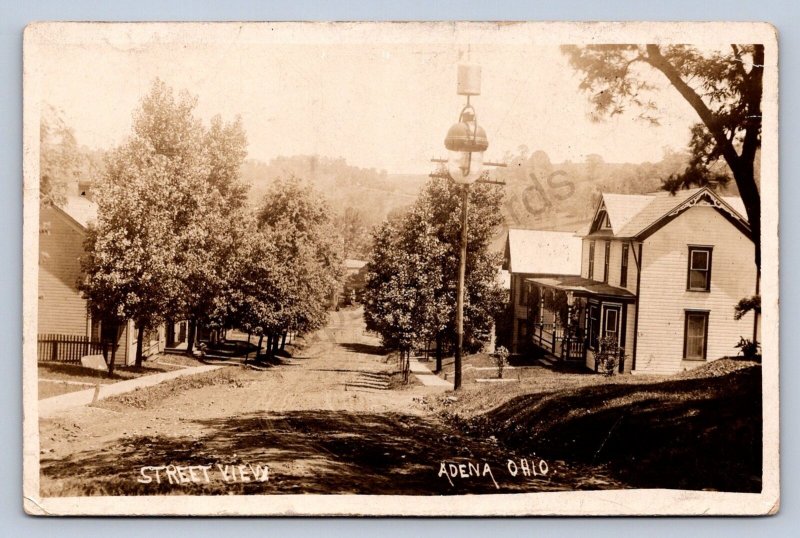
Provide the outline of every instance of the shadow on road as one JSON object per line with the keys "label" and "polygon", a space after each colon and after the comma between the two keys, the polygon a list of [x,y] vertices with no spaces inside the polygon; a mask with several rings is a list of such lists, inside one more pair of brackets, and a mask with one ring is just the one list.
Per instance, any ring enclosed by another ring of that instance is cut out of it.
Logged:
{"label": "shadow on road", "polygon": [[385,355],[386,353],[383,348],[379,345],[366,344],[362,343],[341,343],[338,345],[348,351],[356,353],[364,354],[377,355]]}
{"label": "shadow on road", "polygon": [[[88,495],[314,493],[402,494],[454,494],[586,489],[598,489],[597,472],[586,472],[563,465],[547,477],[511,477],[506,470],[508,453],[500,451],[494,443],[464,437],[448,426],[430,418],[393,413],[385,414],[312,410],[281,413],[261,413],[197,422],[207,430],[203,435],[187,437],[137,435],[110,443],[96,450],[74,454],[62,460],[42,459],[42,494],[47,496]],[[137,481],[142,466],[171,465],[211,465],[209,483],[169,484],[167,480],[143,484]],[[216,465],[269,465],[271,478],[265,482],[225,482],[216,469]],[[453,485],[445,476],[437,476],[442,462],[489,464],[498,489],[489,475],[452,478]],[[592,477],[592,482],[582,481],[586,476]]]}

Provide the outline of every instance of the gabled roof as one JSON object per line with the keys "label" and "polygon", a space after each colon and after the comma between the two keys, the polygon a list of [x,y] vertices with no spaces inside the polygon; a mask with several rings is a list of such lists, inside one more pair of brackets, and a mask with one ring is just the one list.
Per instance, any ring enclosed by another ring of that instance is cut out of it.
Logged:
{"label": "gabled roof", "polygon": [[509,265],[505,268],[514,273],[579,275],[581,270],[582,239],[573,232],[565,232],[517,229],[511,228],[508,232],[505,257]]}
{"label": "gabled roof", "polygon": [[65,203],[58,208],[62,211],[84,229],[91,223],[95,222],[97,218],[98,208],[97,204],[82,196],[74,195],[67,195]]}
{"label": "gabled roof", "polygon": [[614,234],[619,234],[624,227],[640,212],[652,201],[652,197],[648,195],[631,195],[603,193],[602,197],[604,205],[608,215],[612,230]]}
{"label": "gabled roof", "polygon": [[719,210],[745,233],[750,233],[743,202],[740,197],[723,197],[706,187],[678,191],[674,194],[665,191],[644,195],[631,195],[603,193],[595,215],[595,222],[590,230],[595,229],[590,235],[600,234],[604,230],[596,230],[597,218],[601,211],[607,211],[613,236],[623,238],[637,238],[657,228],[658,224],[676,216],[682,211],[699,203],[711,205]]}

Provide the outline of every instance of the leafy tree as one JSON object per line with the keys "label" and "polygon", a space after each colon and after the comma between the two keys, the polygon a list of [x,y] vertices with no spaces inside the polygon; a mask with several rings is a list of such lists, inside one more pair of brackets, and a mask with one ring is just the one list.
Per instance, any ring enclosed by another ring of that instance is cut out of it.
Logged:
{"label": "leafy tree", "polygon": [[269,229],[258,229],[254,218],[246,216],[242,219],[244,232],[226,266],[230,275],[229,284],[218,299],[214,316],[222,327],[236,327],[260,337],[258,347],[259,351],[265,335],[275,335],[283,331],[286,325],[285,310],[291,299],[291,264],[285,262],[280,254],[278,245]]}
{"label": "leafy tree", "polygon": [[761,111],[764,45],[731,45],[729,50],[702,51],[695,47],[684,45],[663,46],[649,45],[614,45],[566,46],[561,49],[569,57],[571,65],[582,74],[580,89],[588,93],[597,119],[623,113],[630,108],[637,109],[640,117],[653,122],[659,121],[658,107],[653,96],[655,88],[646,75],[648,68],[660,73],[697,113],[700,120],[693,128],[689,145],[692,157],[684,171],[671,177],[665,184],[665,188],[672,190],[726,179],[717,164],[722,159],[731,172],[746,209],[756,246],[755,264],[760,268],[760,196],[755,165],[761,142],[762,115]]}
{"label": "leafy tree", "polygon": [[135,112],[131,137],[109,157],[104,179],[97,195],[99,212],[97,228],[90,233],[84,267],[88,278],[82,285],[93,307],[102,315],[114,320],[134,319],[139,329],[136,364],[142,364],[142,334],[165,319],[188,318],[190,323],[188,352],[191,353],[197,325],[210,323],[220,297],[230,284],[226,265],[243,233],[238,223],[244,208],[246,189],[239,180],[238,172],[245,155],[246,140],[239,120],[227,125],[216,117],[207,131],[194,114],[197,99],[185,92],[178,96],[162,81],[157,79]]}
{"label": "leafy tree", "polygon": [[280,313],[277,329],[287,331],[309,332],[323,327],[327,321],[328,309],[343,277],[341,240],[331,221],[331,212],[325,200],[308,184],[295,176],[276,179],[271,185],[257,214],[258,228],[265,234],[275,251],[274,256],[285,270],[281,272],[281,289],[286,290],[281,296]]}
{"label": "leafy tree", "polygon": [[[490,244],[503,222],[502,208],[504,195],[502,189],[496,185],[476,183],[470,187],[469,195],[467,251],[465,281],[464,320],[464,347],[469,350],[477,350],[488,339],[496,318],[503,310],[504,292],[500,289],[497,279],[497,272],[500,265],[500,254],[489,251]],[[440,292],[449,306],[448,322],[440,334],[444,341],[456,342],[456,293],[460,255],[462,187],[449,180],[432,177],[416,205],[423,207],[429,216],[434,236],[445,247],[441,268],[443,286]]]}
{"label": "leafy tree", "polygon": [[39,150],[40,166],[40,203],[44,205],[62,205],[65,200],[67,184],[78,180],[85,167],[85,157],[80,151],[73,130],[65,122],[60,112],[51,106],[44,106],[40,122],[40,146]]}
{"label": "leafy tree", "polygon": [[359,258],[365,255],[368,248],[369,236],[365,219],[363,214],[359,209],[349,206],[335,219],[337,228],[339,229],[343,240],[343,256],[345,259],[353,257]]}
{"label": "leafy tree", "polygon": [[[444,342],[455,343],[457,284],[460,250],[462,187],[449,180],[432,178],[412,209],[405,214],[385,223],[374,236],[365,292],[365,317],[368,328],[380,333],[385,346],[407,352],[415,340],[435,338],[437,345],[437,369],[441,369],[441,355]],[[468,245],[465,282],[464,320],[465,348],[474,350],[487,340],[495,319],[502,311],[503,293],[496,280],[499,258],[488,251],[489,244],[502,220],[502,192],[495,186],[477,184],[469,190]]]}
{"label": "leafy tree", "polygon": [[144,332],[160,323],[179,303],[184,289],[177,241],[170,225],[175,219],[174,191],[170,184],[171,172],[168,159],[152,153],[142,140],[134,139],[113,153],[109,161],[106,178],[99,188],[96,197],[99,209],[97,223],[88,230],[82,267],[86,278],[78,285],[89,301],[93,316],[107,323],[116,324],[133,318],[138,328],[136,366],[142,366],[142,340]]}

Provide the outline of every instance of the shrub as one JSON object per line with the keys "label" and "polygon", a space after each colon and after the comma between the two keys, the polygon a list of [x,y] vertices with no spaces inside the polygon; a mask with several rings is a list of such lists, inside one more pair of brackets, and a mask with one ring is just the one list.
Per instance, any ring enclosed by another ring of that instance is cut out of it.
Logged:
{"label": "shrub", "polygon": [[616,337],[612,336],[605,336],[599,340],[599,349],[595,355],[595,359],[598,371],[606,376],[610,376],[614,374],[618,366],[620,353],[621,349],[617,342]]}
{"label": "shrub", "polygon": [[760,344],[756,341],[740,337],[740,341],[734,346],[740,350],[738,355],[747,360],[754,360],[760,362],[761,358],[760,348]]}

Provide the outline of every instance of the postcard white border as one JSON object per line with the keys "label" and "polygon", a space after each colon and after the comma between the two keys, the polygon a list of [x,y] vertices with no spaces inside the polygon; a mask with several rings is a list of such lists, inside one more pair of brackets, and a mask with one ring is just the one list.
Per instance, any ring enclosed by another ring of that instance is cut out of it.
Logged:
{"label": "postcard white border", "polygon": [[[549,515],[760,515],[777,513],[779,505],[779,385],[778,104],[778,47],[775,27],[765,23],[735,22],[597,22],[492,22],[248,23],[37,23],[27,26],[24,37],[23,266],[23,503],[26,513],[40,515],[272,515],[291,516],[314,515],[502,516]],[[763,488],[760,494],[729,493],[676,490],[614,490],[451,496],[297,495],[211,496],[39,497],[39,449],[36,356],[38,277],[38,165],[40,78],[37,61],[38,46],[47,42],[85,43],[96,39],[127,47],[152,40],[182,42],[223,43],[235,39],[277,43],[467,43],[513,44],[522,41],[530,43],[687,43],[708,46],[736,43],[764,43],[765,55],[761,164],[762,228],[762,377],[764,422],[763,435]],[[256,32],[266,25],[271,32]]]}

